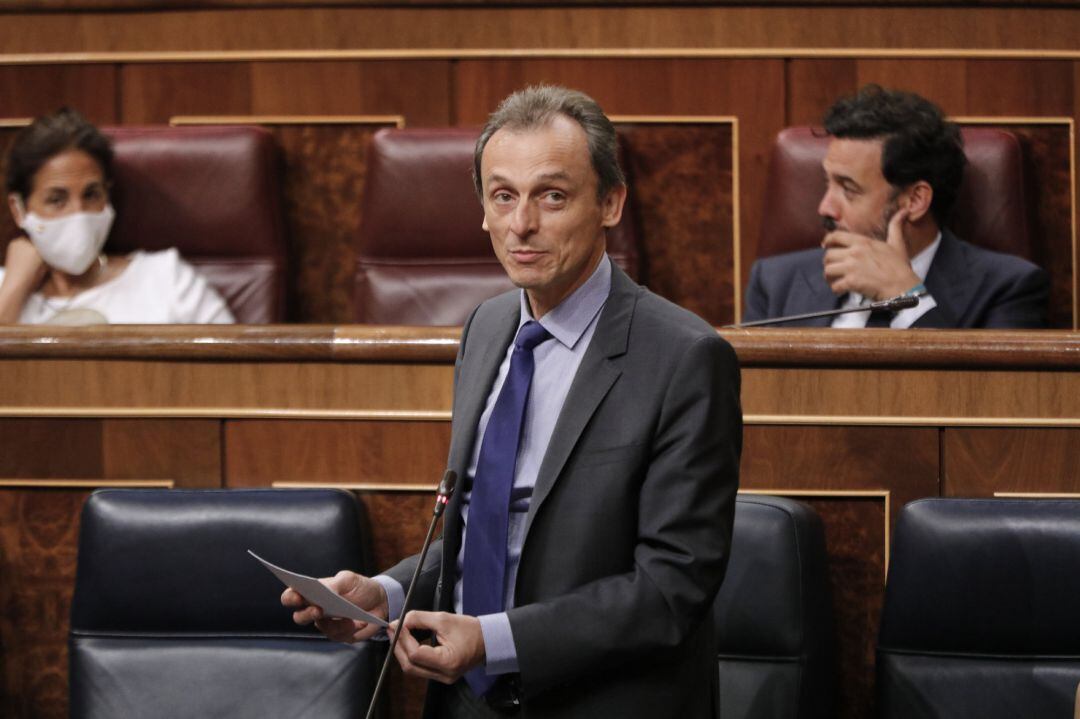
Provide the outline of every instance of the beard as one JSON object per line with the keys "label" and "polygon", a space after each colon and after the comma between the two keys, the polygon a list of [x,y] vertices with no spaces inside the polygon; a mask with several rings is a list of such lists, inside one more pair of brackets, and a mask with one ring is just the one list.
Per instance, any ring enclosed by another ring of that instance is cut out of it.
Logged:
{"label": "beard", "polygon": [[877,240],[886,241],[888,234],[888,229],[889,223],[899,208],[897,196],[893,196],[883,210],[880,222],[869,232],[870,236]]}

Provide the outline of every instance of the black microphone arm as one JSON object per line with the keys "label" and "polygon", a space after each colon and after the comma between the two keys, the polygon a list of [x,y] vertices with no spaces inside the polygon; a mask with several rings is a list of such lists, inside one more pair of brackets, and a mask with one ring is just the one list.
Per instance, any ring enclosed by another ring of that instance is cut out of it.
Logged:
{"label": "black microphone arm", "polygon": [[850,308],[845,308],[793,315],[736,324],[725,326],[729,328],[744,328],[780,324],[787,322],[834,316],[853,312],[876,311],[886,311],[893,312],[914,307],[919,304],[920,297],[916,295],[901,295],[889,299],[875,302],[866,305]]}
{"label": "black microphone arm", "polygon": [[397,631],[394,635],[383,663],[367,714],[365,719],[373,719],[379,695],[387,675],[387,669],[391,662],[398,639],[404,628],[404,620],[410,606],[410,602],[422,568],[439,519],[442,515],[453,494],[457,479],[456,472],[447,469],[439,485],[432,517],[402,608]]}

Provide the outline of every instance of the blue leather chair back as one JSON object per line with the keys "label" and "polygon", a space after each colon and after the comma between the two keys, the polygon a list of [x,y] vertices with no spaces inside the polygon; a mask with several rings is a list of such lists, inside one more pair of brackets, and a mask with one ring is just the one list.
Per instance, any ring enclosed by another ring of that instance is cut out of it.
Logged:
{"label": "blue leather chair back", "polygon": [[1072,717],[1080,668],[1080,500],[936,499],[915,500],[903,509],[896,527],[878,645],[878,684],[880,715],[890,719],[973,717],[996,719],[1020,717]]}
{"label": "blue leather chair back", "polygon": [[742,495],[737,498],[732,551],[725,579],[714,605],[720,680],[719,719],[822,719],[833,716],[835,677],[833,664],[834,640],[823,528],[818,514],[806,504],[780,497]]}
{"label": "blue leather chair back", "polygon": [[272,562],[314,576],[331,575],[341,568],[368,571],[364,516],[352,494],[329,490],[103,490],[92,494],[83,509],[70,639],[70,704],[72,717],[356,717],[366,711],[383,652],[375,643],[352,646],[330,643],[312,628],[297,627],[279,600],[284,586],[245,552],[250,548]]}

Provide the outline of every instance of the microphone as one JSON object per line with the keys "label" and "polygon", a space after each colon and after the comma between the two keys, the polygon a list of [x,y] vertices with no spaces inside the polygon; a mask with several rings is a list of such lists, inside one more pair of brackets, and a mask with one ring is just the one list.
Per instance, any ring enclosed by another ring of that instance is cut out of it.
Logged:
{"label": "microphone", "polygon": [[393,656],[397,641],[404,626],[404,619],[410,607],[410,602],[428,551],[438,520],[443,514],[453,494],[457,479],[456,472],[447,469],[438,487],[432,518],[402,607],[398,631],[394,635],[383,663],[366,717],[366,719],[371,719],[374,715],[380,693],[387,675],[387,670]]}
{"label": "microphone", "polygon": [[844,308],[792,315],[730,325],[725,326],[729,328],[744,328],[779,324],[787,322],[832,316],[854,312],[873,311],[886,311],[893,312],[917,306],[920,301],[919,295],[902,295],[853,308]]}

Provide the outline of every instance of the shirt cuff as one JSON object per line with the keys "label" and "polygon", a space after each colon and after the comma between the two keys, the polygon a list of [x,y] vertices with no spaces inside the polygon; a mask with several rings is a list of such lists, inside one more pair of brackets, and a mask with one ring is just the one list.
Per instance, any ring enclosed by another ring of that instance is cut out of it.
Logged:
{"label": "shirt cuff", "polygon": [[919,302],[916,306],[898,311],[890,323],[890,327],[896,329],[905,329],[909,328],[922,316],[937,306],[936,302],[932,296],[928,294],[924,294],[919,297]]}
{"label": "shirt cuff", "polygon": [[387,575],[378,575],[372,578],[383,587],[387,595],[388,607],[388,621],[394,621],[399,618],[404,602],[405,597],[403,587],[398,581]]}
{"label": "shirt cuff", "polygon": [[508,615],[503,612],[477,617],[480,623],[486,653],[485,670],[487,675],[495,675],[511,673],[519,671],[518,660],[514,643]]}

